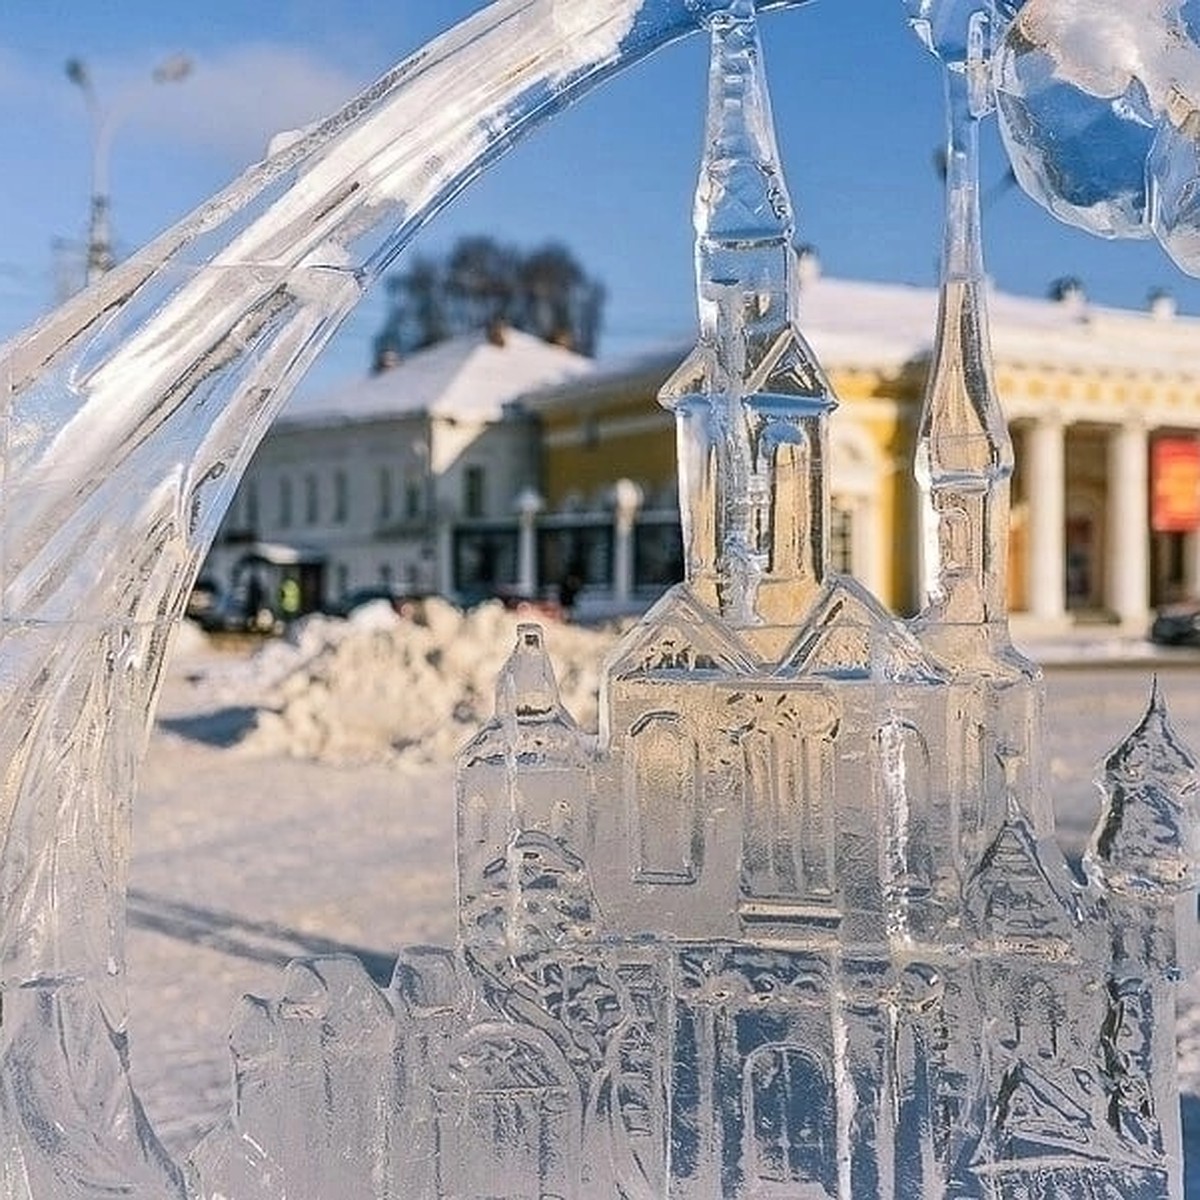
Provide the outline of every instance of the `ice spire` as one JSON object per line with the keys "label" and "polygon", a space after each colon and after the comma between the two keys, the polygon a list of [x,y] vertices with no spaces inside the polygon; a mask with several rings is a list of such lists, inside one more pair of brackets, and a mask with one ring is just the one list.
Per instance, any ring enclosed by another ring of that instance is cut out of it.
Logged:
{"label": "ice spire", "polygon": [[823,483],[826,443],[825,418],[835,405],[828,383],[796,327],[797,284],[792,207],[780,167],[753,6],[750,0],[733,0],[710,21],[712,52],[706,144],[695,205],[696,257],[701,335],[696,349],[663,388],[659,400],[677,414],[680,490],[688,581],[701,599],[737,627],[794,625],[824,578],[826,501]]}
{"label": "ice spire", "polygon": [[1178,894],[1195,889],[1200,879],[1200,831],[1194,811],[1197,787],[1197,762],[1172,728],[1162,694],[1156,677],[1147,711],[1136,728],[1105,760],[1101,786],[1106,798],[1083,863],[1090,877],[1111,893],[1151,902],[1174,899]]}
{"label": "ice spire", "polygon": [[922,534],[927,618],[932,624],[973,625],[986,630],[989,645],[1007,644],[1006,578],[1009,483],[1013,466],[1012,445],[993,382],[985,297],[986,285],[981,246],[978,188],[978,121],[990,111],[990,18],[981,0],[951,0],[941,6],[925,32],[932,48],[944,59],[948,124],[946,159],[946,212],[939,320],[918,434],[916,468],[922,495]]}

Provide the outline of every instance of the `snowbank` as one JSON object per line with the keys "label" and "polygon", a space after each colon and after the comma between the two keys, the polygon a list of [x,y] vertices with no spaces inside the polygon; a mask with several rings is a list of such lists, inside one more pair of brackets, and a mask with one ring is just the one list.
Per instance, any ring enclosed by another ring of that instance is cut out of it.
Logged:
{"label": "snowbank", "polygon": [[[430,599],[417,619],[396,617],[386,604],[366,606],[350,622],[314,616],[296,626],[288,640],[268,644],[245,665],[252,678],[241,680],[242,696],[256,696],[254,719],[240,746],[247,752],[348,764],[397,758],[416,763],[446,762],[493,712],[495,681],[515,642],[517,625],[529,619],[505,610],[499,603],[483,605],[464,615],[445,602]],[[547,630],[547,648],[557,671],[564,704],[582,726],[595,729],[601,662],[613,639],[611,634],[551,622]]]}

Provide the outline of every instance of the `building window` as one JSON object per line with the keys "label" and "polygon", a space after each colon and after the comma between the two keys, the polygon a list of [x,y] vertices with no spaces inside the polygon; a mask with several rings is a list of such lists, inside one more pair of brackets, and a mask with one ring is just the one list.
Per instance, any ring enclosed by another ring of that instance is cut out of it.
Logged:
{"label": "building window", "polygon": [[422,490],[420,482],[414,479],[409,479],[406,484],[405,497],[405,513],[407,518],[411,520],[420,517],[422,509]]}
{"label": "building window", "polygon": [[378,480],[378,513],[380,521],[388,521],[393,517],[392,473],[386,466],[379,469]]}
{"label": "building window", "polygon": [[347,593],[349,589],[349,575],[348,568],[345,564],[339,563],[335,568],[336,587],[339,598],[344,597]]}
{"label": "building window", "polygon": [[830,567],[834,572],[842,574],[852,574],[854,569],[854,515],[852,509],[834,506],[830,510],[830,526],[828,542]]}
{"label": "building window", "polygon": [[393,576],[392,568],[389,563],[383,563],[379,565],[379,579],[382,586],[391,587]]}
{"label": "building window", "polygon": [[465,468],[463,483],[463,505],[464,515],[469,518],[478,518],[484,516],[485,504],[485,477],[484,468],[479,465],[470,465]]}
{"label": "building window", "polygon": [[289,476],[281,476],[279,483],[279,526],[286,529],[291,527],[293,520],[293,497],[292,482]]}
{"label": "building window", "polygon": [[305,476],[304,484],[305,488],[305,523],[310,526],[317,524],[319,517],[319,502],[318,481],[315,475],[310,473]]}
{"label": "building window", "polygon": [[347,521],[349,505],[348,498],[348,480],[346,474],[343,470],[336,470],[333,478],[334,490],[334,497],[333,518],[334,522],[340,524]]}

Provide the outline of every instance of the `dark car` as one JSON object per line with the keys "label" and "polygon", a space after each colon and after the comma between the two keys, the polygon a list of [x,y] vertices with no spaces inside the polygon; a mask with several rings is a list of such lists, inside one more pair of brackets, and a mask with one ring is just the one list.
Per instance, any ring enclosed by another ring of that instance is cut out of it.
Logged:
{"label": "dark car", "polygon": [[390,603],[397,614],[404,617],[413,617],[419,615],[425,600],[429,598],[428,593],[419,593],[380,584],[356,589],[349,592],[338,601],[328,606],[326,612],[331,616],[348,617],[356,610],[368,604],[383,601]]}
{"label": "dark car", "polygon": [[1200,647],[1200,601],[1184,601],[1159,608],[1150,631],[1150,641],[1165,646],[1193,646]]}
{"label": "dark car", "polygon": [[186,603],[185,616],[201,625],[206,628],[215,618],[222,604],[222,594],[218,584],[213,579],[201,578],[195,583]]}
{"label": "dark car", "polygon": [[556,620],[565,620],[567,615],[563,607],[558,601],[548,597],[529,595],[517,589],[500,585],[464,589],[459,593],[458,600],[460,607],[466,610],[491,602],[498,602],[507,610],[523,616]]}

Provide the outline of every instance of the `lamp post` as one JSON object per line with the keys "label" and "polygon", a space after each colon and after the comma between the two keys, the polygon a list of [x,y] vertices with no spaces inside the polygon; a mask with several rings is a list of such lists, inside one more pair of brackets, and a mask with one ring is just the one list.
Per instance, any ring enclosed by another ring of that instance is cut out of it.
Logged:
{"label": "lamp post", "polygon": [[[109,156],[115,132],[122,119],[127,116],[140,90],[139,86],[130,87],[119,95],[115,103],[107,106],[101,104],[86,64],[81,58],[71,58],[65,65],[67,78],[82,91],[90,119],[92,132],[91,192],[85,279],[89,285],[114,266],[109,214],[110,204],[108,177]],[[166,59],[153,70],[150,81],[157,84],[179,82],[190,74],[193,62],[185,55],[177,54]]]}

